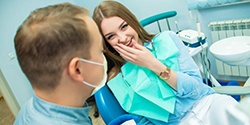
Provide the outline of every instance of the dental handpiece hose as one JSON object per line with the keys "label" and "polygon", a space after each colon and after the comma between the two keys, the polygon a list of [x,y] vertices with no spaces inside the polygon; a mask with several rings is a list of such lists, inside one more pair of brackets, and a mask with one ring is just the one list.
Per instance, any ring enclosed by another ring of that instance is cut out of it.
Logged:
{"label": "dental handpiece hose", "polygon": [[[208,55],[204,54],[203,50],[204,52],[203,48],[204,49],[202,45],[202,43],[201,45],[202,50],[201,55],[201,59],[203,71],[203,76],[205,80],[205,82],[208,86],[208,71],[205,63],[205,59],[207,59],[206,55],[207,56]],[[201,43],[202,39],[201,33],[200,22],[197,14],[196,18],[196,22],[198,35],[197,38],[199,43],[200,42]]]}
{"label": "dental handpiece hose", "polygon": [[198,41],[201,42],[202,38],[201,37],[201,33],[200,22],[198,18],[198,14],[196,17],[196,22],[198,35],[197,38],[198,36]]}

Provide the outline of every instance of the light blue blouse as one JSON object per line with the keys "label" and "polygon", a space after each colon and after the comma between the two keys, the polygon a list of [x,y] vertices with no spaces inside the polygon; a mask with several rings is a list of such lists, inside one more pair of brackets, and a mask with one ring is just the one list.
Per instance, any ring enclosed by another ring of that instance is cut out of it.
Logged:
{"label": "light blue blouse", "polygon": [[[177,91],[175,91],[175,93],[177,97],[174,114],[170,114],[168,123],[144,117],[140,117],[140,125],[152,124],[159,125],[166,125],[164,124],[171,125],[177,125],[180,121],[185,115],[192,107],[195,103],[203,97],[215,93],[213,89],[205,84],[203,83],[201,75],[198,67],[192,58],[189,54],[189,53],[185,46],[181,40],[175,33],[170,31],[166,31],[164,32],[168,32],[173,41],[174,41],[176,45],[179,50],[179,55],[178,59],[179,65],[179,72],[177,72]],[[167,48],[165,49],[171,49],[171,47]],[[156,37],[159,36],[158,34]]]}
{"label": "light blue blouse", "polygon": [[92,125],[91,119],[88,115],[90,108],[90,107],[77,108],[71,107],[62,106],[55,104],[51,103],[41,99],[35,95],[26,103],[22,107],[18,114],[14,123],[14,125]]}

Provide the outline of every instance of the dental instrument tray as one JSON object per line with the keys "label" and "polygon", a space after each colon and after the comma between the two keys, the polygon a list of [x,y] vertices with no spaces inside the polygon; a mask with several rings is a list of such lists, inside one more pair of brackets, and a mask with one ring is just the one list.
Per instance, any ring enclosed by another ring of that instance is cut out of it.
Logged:
{"label": "dental instrument tray", "polygon": [[187,30],[183,30],[180,32],[178,34],[181,39],[185,45],[189,47],[194,48],[198,47],[202,45],[206,42],[206,38],[204,34],[205,33],[200,32],[199,34],[198,32],[194,30],[189,29]]}

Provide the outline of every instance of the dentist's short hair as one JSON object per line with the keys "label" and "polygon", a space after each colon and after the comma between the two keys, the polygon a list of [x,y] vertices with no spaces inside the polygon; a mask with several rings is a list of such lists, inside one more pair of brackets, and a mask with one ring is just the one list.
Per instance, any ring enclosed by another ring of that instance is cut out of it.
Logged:
{"label": "dentist's short hair", "polygon": [[61,78],[64,69],[72,58],[77,56],[78,57],[89,58],[89,49],[91,45],[90,41],[89,32],[86,25],[85,21],[80,17],[89,16],[89,13],[87,9],[68,3],[63,3],[40,8],[33,11],[21,25],[18,29],[15,36],[14,40],[17,57],[21,68],[31,83],[33,88],[44,90],[52,90],[57,87]]}

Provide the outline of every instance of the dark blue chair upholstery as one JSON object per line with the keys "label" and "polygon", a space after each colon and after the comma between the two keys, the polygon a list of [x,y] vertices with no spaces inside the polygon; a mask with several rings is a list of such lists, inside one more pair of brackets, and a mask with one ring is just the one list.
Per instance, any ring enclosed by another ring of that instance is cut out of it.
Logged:
{"label": "dark blue chair upholstery", "polygon": [[100,90],[96,92],[94,96],[95,96],[96,103],[98,110],[102,117],[102,118],[106,124],[110,123],[113,119],[115,119],[120,116],[124,114],[127,114],[122,108],[119,103],[116,99],[113,94],[110,90],[106,84],[105,86],[100,89]]}

